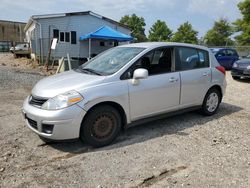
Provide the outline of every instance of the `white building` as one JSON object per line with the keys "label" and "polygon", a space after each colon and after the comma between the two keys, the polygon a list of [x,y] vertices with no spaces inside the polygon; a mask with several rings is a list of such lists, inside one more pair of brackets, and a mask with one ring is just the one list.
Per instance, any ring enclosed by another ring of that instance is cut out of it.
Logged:
{"label": "white building", "polygon": [[[126,26],[120,23],[113,20],[100,15],[94,13],[90,11],[83,12],[64,13],[58,14],[35,15],[30,18],[27,24],[24,29],[26,36],[26,41],[31,43],[32,56],[33,55],[41,58],[41,61],[45,61],[45,58],[48,54],[52,38],[58,38],[58,42],[55,50],[51,50],[51,57],[57,59],[62,57],[66,57],[67,52],[71,57],[78,58],[85,58],[89,57],[89,41],[87,40],[80,41],[80,36],[88,34],[95,31],[104,26],[107,26],[117,31],[127,35],[131,35],[131,30]],[[94,39],[90,42],[92,47],[91,52],[93,54],[97,54],[109,48],[114,46],[116,42],[111,40],[99,39]]]}

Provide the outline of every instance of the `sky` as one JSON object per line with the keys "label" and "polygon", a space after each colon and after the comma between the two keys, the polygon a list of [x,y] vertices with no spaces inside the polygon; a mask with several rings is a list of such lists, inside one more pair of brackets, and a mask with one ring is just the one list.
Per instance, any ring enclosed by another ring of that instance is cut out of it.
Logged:
{"label": "sky", "polygon": [[188,20],[199,33],[199,37],[203,36],[213,25],[213,22],[221,18],[225,18],[232,22],[241,16],[236,4],[243,0],[39,0],[41,1],[35,0],[1,0],[0,7],[0,20],[6,20],[27,22],[30,16],[35,15],[55,13],[74,12],[92,10],[91,11],[106,17],[119,21],[121,17],[127,14],[129,15],[134,13],[139,16],[144,18],[146,23],[146,35],[154,22],[158,19],[165,21],[170,29],[176,31],[179,26]]}

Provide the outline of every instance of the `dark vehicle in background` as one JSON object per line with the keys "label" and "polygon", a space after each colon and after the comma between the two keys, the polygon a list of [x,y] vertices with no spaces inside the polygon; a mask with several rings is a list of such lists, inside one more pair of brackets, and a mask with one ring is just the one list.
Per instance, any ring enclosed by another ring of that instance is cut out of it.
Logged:
{"label": "dark vehicle in background", "polygon": [[239,60],[239,56],[236,50],[229,48],[211,48],[211,49],[220,65],[224,67],[225,69],[230,70],[231,70],[232,67],[235,61]]}
{"label": "dark vehicle in background", "polygon": [[232,74],[233,79],[248,78],[250,78],[250,54],[244,58],[239,60],[234,63],[231,71],[231,76]]}

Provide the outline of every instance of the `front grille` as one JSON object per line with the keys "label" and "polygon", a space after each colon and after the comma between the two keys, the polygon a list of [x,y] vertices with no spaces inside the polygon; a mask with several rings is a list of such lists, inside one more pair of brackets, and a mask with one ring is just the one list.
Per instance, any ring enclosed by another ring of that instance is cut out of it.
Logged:
{"label": "front grille", "polygon": [[40,107],[49,99],[37,97],[33,96],[32,95],[29,101],[29,105],[30,103],[31,105]]}
{"label": "front grille", "polygon": [[37,122],[27,117],[26,117],[28,121],[29,125],[35,129],[37,129]]}

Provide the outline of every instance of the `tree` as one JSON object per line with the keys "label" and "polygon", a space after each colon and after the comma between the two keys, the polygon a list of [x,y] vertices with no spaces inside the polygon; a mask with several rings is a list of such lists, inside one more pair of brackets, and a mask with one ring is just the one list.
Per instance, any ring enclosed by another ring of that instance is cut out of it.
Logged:
{"label": "tree", "polygon": [[197,44],[198,42],[198,37],[197,39],[198,32],[194,30],[192,26],[189,22],[185,22],[184,24],[180,25],[180,26],[177,30],[177,31],[174,35],[172,39],[173,42],[181,42],[186,43]]}
{"label": "tree", "polygon": [[152,26],[149,31],[149,35],[148,37],[150,41],[169,41],[171,37],[172,31],[173,30],[170,30],[166,24],[166,22],[159,20],[157,20]]}
{"label": "tree", "polygon": [[250,45],[250,10],[250,0],[246,0],[244,1],[239,3],[238,6],[238,7],[242,14],[242,19],[239,19],[234,22],[235,27],[237,32],[241,32],[241,34],[235,37],[236,40],[238,44],[243,45]]}
{"label": "tree", "polygon": [[204,38],[205,43],[210,46],[218,46],[233,45],[233,41],[230,38],[230,37],[233,33],[233,29],[230,23],[225,19],[220,19],[219,21],[215,21],[213,28],[209,30],[206,34]]}
{"label": "tree", "polygon": [[136,42],[142,42],[147,40],[145,33],[145,21],[143,17],[139,17],[135,14],[130,15],[132,16],[127,15],[123,16],[120,21],[120,23],[126,25],[131,28],[132,32],[131,34],[135,39]]}

